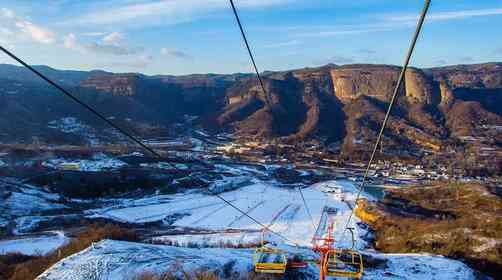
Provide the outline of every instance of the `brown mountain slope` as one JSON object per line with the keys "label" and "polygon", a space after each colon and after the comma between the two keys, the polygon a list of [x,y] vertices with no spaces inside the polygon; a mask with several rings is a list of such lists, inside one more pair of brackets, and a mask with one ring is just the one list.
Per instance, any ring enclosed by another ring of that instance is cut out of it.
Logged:
{"label": "brown mountain slope", "polygon": [[[277,138],[283,141],[292,142],[317,138],[330,142],[339,141],[347,151],[368,148],[368,144],[373,142],[381,123],[401,70],[399,66],[362,64],[339,66],[335,65],[278,72],[265,72],[264,77],[267,94],[262,91],[253,75],[247,74],[220,75],[216,74],[177,76],[147,76],[139,74],[117,74],[100,72],[80,73],[71,79],[80,78],[80,87],[74,89],[92,105],[111,116],[156,124],[168,125],[181,120],[186,115],[198,116],[202,124],[215,131],[231,131],[240,136],[260,138]],[[502,63],[488,63],[475,65],[463,65],[426,69],[410,68],[407,73],[385,135],[384,144],[388,146],[395,144],[436,150],[444,142],[463,136],[478,133],[480,124],[489,127],[502,125]],[[16,118],[21,127],[29,126],[25,131],[29,132],[35,127],[47,128],[47,121],[64,116],[74,115],[75,109],[61,96],[47,93],[47,88],[33,83],[28,90],[18,91],[19,80],[0,79],[0,98],[8,98],[9,102],[4,102],[2,114]],[[0,127],[0,132],[8,138],[16,132],[7,126]],[[84,117],[85,113],[79,112],[77,117]],[[10,73],[10,68],[0,73]]]}

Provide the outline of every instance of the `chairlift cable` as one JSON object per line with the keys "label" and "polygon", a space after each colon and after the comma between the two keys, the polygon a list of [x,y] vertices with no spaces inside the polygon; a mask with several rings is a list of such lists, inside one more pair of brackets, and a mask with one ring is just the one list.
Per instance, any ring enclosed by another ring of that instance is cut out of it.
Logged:
{"label": "chairlift cable", "polygon": [[[391,112],[404,80],[406,71],[408,67],[425,19],[430,6],[431,0],[425,0],[424,5],[417,23],[416,29],[414,34],[409,48],[405,58],[404,64],[402,68],[396,85],[392,96],[384,119],[378,135],[363,177],[363,179],[359,187],[355,202],[357,202],[360,197],[363,190],[373,161],[380,143],[387,123]],[[346,231],[353,215],[354,215],[355,207],[353,207],[346,224],[341,238],[342,240]]]}
{"label": "chairlift cable", "polygon": [[257,66],[250,46],[239,16],[236,8],[234,4],[233,0],[229,0],[230,4],[231,4],[232,10],[236,20],[236,22],[239,28],[244,42],[249,55],[251,61],[257,76],[258,80],[266,99],[269,106],[273,105],[272,104],[266,89],[262,78]]}
{"label": "chairlift cable", "polygon": [[25,62],[17,56],[3,47],[4,46],[0,46],[0,50],[9,56],[28,69],[51,85],[65,95],[95,115],[109,125],[117,130],[121,133],[126,136],[132,141],[137,144],[145,150],[151,154],[159,158],[163,157],[157,152],[150,147],[149,147],[140,140],[107,118],[102,114],[92,107],[79,99],[74,95],[67,90],[44,75]]}
{"label": "chairlift cable", "polygon": [[[82,106],[114,128],[153,155],[161,159],[163,158],[162,156],[150,147],[137,138],[120,127],[108,119],[92,107],[79,99],[74,95],[52,80],[35,69],[20,58],[0,45],[0,50],[34,73],[35,74],[81,106]],[[269,229],[269,228],[227,200],[220,195],[213,192],[209,190],[210,193],[214,195],[228,205],[247,217],[260,226],[286,241],[291,241],[279,233],[278,233]],[[177,168],[173,165],[173,169],[180,170]]]}
{"label": "chairlift cable", "polygon": [[310,218],[314,231],[315,233],[316,228],[313,217],[307,204],[302,191],[300,186],[298,189],[304,204],[306,211]]}

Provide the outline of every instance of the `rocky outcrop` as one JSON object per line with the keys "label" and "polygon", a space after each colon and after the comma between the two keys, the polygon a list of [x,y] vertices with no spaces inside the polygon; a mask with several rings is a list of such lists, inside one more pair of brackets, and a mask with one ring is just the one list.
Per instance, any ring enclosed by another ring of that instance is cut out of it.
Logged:
{"label": "rocky outcrop", "polygon": [[485,88],[489,89],[502,88],[502,63],[484,63],[486,64],[463,65],[450,66],[430,69],[433,75],[435,80],[445,80],[453,90],[459,88]]}
{"label": "rocky outcrop", "polygon": [[437,102],[438,98],[434,95],[433,88],[433,84],[432,80],[427,77],[423,72],[424,71],[414,68],[410,68],[406,71],[405,78],[405,94],[407,101],[413,104],[415,103],[426,104],[428,105]]}
{"label": "rocky outcrop", "polygon": [[440,80],[440,102],[439,106],[442,108],[449,108],[454,102],[454,97],[453,92],[450,87],[446,81],[442,80],[441,82]]}
{"label": "rocky outcrop", "polygon": [[107,74],[103,75],[99,75],[93,76],[88,79],[83,81],[80,83],[81,87],[87,88],[91,88],[118,96],[131,96],[136,94],[139,76],[135,74]]}
{"label": "rocky outcrop", "polygon": [[361,65],[359,66],[344,67],[333,69],[331,72],[331,76],[333,83],[335,95],[344,103],[347,103],[362,96],[366,96],[373,97],[382,101],[387,101],[392,94],[399,74],[399,68],[391,66],[373,66]]}
{"label": "rocky outcrop", "polygon": [[[385,102],[389,100],[393,93],[401,70],[399,67],[383,65],[361,65],[357,66],[342,67],[331,70],[331,76],[333,83],[335,94],[344,104],[362,96],[369,96]],[[414,68],[409,68],[406,73],[403,87],[400,93],[402,97],[403,93],[409,103],[432,104],[439,101],[439,95],[434,92],[434,84],[432,78],[426,76],[422,70]]]}

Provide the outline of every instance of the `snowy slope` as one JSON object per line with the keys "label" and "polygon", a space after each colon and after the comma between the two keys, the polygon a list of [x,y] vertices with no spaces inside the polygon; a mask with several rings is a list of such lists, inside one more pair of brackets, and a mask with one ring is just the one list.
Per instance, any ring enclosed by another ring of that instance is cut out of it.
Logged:
{"label": "snowy slope", "polygon": [[[347,192],[354,191],[352,183],[348,181],[330,181],[314,185],[302,191],[308,206],[308,210],[303,203],[299,191],[295,189],[281,188],[267,182],[259,182],[233,191],[222,193],[223,197],[262,223],[269,226],[272,230],[283,235],[288,239],[286,243],[293,245],[310,246],[310,242],[325,205],[341,209],[337,218],[337,229],[340,234],[350,212],[347,203],[353,201],[354,197],[350,193],[345,196],[347,202],[342,202],[332,194],[321,192],[322,187],[328,185],[342,185]],[[181,218],[175,221],[174,226],[212,230],[239,229],[243,230],[241,238],[250,242],[257,234],[248,232],[261,230],[260,226],[214,196],[198,193],[188,193],[153,197],[139,201],[125,201],[122,206],[93,210],[90,217],[104,217],[123,222],[138,223],[160,221],[175,214],[186,214]],[[358,238],[358,248],[365,248],[365,242]],[[351,246],[349,238],[345,238],[343,246]],[[356,228],[357,217],[353,217],[351,225]],[[267,234],[269,238],[279,242],[273,234]],[[228,241],[226,235],[221,235],[221,241]],[[313,221],[309,218],[308,211],[312,214]],[[210,240],[218,242],[213,235]],[[229,239],[233,240],[237,237],[233,236]]]}
{"label": "snowy slope", "polygon": [[41,255],[49,253],[51,251],[56,249],[61,246],[68,241],[68,237],[67,239],[62,232],[48,232],[47,235],[35,237],[30,237],[18,239],[0,241],[0,254],[4,254],[12,252],[19,252],[26,255]]}
{"label": "snowy slope", "polygon": [[[305,256],[312,256],[311,239],[325,206],[337,208],[335,234],[338,246],[351,247],[351,237],[343,231],[355,202],[356,188],[353,182],[346,180],[337,180],[318,183],[302,190],[310,212],[313,217],[313,223],[297,189],[277,187],[275,183],[256,180],[254,184],[221,194],[227,200],[267,226],[286,237],[286,241],[270,233],[265,234],[265,238],[288,252],[301,252]],[[173,223],[172,216],[177,217],[172,225],[181,228],[201,229],[201,234],[171,235],[155,237],[155,241],[168,241],[180,244],[218,245],[222,243],[245,244],[261,241],[260,227],[248,218],[224,203],[216,197],[198,192],[188,192],[183,194],[149,196],[139,199],[130,199],[118,200],[116,205],[107,208],[95,209],[88,213],[90,217],[104,217],[130,223],[139,223],[168,220]],[[252,260],[252,250],[222,249],[194,249],[111,241],[104,241],[94,248],[90,248],[59,263],[38,279],[121,279],[125,275],[133,275],[145,270],[162,271],[181,265],[175,259],[182,260],[184,268],[218,267],[232,260],[236,261],[240,272],[249,271]],[[367,233],[364,227],[358,226],[359,219],[354,216],[349,225],[355,228],[356,247],[364,254],[383,260],[384,264],[366,269],[363,279],[475,279],[474,272],[461,262],[437,256],[413,254],[388,255],[374,252],[361,237]],[[343,200],[339,194],[328,193],[334,188],[343,189]],[[312,275],[318,275],[318,269],[313,264],[308,268]]]}
{"label": "snowy slope", "polygon": [[[235,263],[232,267],[232,271],[241,275],[252,270],[252,250],[244,249],[222,249],[206,248],[202,249],[182,248],[160,245],[153,245],[118,241],[104,240],[79,253],[60,261],[37,278],[39,280],[63,280],[67,279],[76,280],[114,280],[131,279],[145,271],[160,273],[167,271],[178,272],[184,270],[188,271],[201,268],[212,269],[220,268],[226,264]],[[374,254],[378,257],[388,261],[381,268],[369,269],[365,272],[364,279],[441,280],[476,280],[474,273],[461,262],[447,259],[442,257],[423,255],[409,255],[403,254],[396,255]],[[318,270],[315,265],[310,264],[308,270],[312,271],[309,275],[318,275]],[[239,279],[234,274],[227,279]]]}
{"label": "snowy slope", "polygon": [[5,191],[8,195],[4,199],[0,205],[0,216],[27,216],[34,212],[38,213],[42,211],[65,208],[65,206],[57,202],[60,198],[59,194],[49,193],[42,189],[26,184],[22,184],[16,180],[7,178],[3,178],[0,184],[0,190]]}
{"label": "snowy slope", "polygon": [[104,240],[85,250],[69,257],[59,262],[37,278],[39,280],[59,279],[86,280],[92,279],[97,280],[103,279],[114,280],[130,279],[144,271],[157,272],[163,272],[173,270],[173,272],[189,271],[198,268],[216,268],[235,260],[234,272],[244,273],[252,269],[252,250],[242,249],[200,249],[180,248],[161,245],[152,245],[120,241]]}

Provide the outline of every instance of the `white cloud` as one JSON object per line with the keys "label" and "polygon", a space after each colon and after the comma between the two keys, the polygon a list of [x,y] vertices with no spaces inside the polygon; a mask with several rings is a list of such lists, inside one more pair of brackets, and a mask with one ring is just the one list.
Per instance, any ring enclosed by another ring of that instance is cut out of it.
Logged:
{"label": "white cloud", "polygon": [[337,36],[356,35],[369,33],[390,31],[399,28],[408,27],[404,24],[400,24],[376,23],[377,24],[367,25],[363,24],[359,25],[334,26],[330,28],[322,28],[326,30],[314,31],[298,34],[298,36],[303,37],[328,37]]}
{"label": "white cloud", "polygon": [[15,13],[11,10],[7,8],[1,8],[0,10],[0,14],[4,17],[9,18],[13,18],[15,17]]}
{"label": "white cloud", "polygon": [[8,47],[9,49],[13,49],[13,43],[15,40],[15,33],[11,30],[7,28],[3,27],[0,27],[0,44],[1,44]]}
{"label": "white cloud", "polygon": [[102,41],[106,44],[110,45],[119,46],[123,44],[125,36],[122,33],[118,32],[113,32],[103,37]]}
{"label": "white cloud", "polygon": [[182,59],[192,59],[192,56],[182,51],[178,50],[165,48],[161,48],[160,52],[163,56],[164,55],[170,56]]}
{"label": "white cloud", "polygon": [[29,21],[28,21],[20,20],[22,21],[17,21],[15,24],[21,31],[29,35],[34,41],[45,44],[51,44],[55,42],[55,36],[53,32],[47,29],[40,26],[36,25]]}
{"label": "white cloud", "polygon": [[362,48],[358,50],[358,52],[364,54],[368,55],[372,55],[376,54],[376,51],[372,49],[366,48]]}
{"label": "white cloud", "polygon": [[139,54],[143,52],[145,48],[139,47],[130,47],[127,43],[125,39],[125,35],[119,32],[113,32],[108,34],[101,39],[102,42],[94,42],[86,44],[83,46],[86,50],[98,53],[117,55],[130,55]]}
{"label": "white cloud", "polygon": [[[419,16],[416,14],[412,14],[390,15],[386,14],[377,17],[376,23],[366,24],[343,25],[331,26],[324,26],[320,27],[310,26],[305,27],[303,26],[297,26],[289,28],[289,30],[303,30],[302,32],[295,34],[299,37],[325,37],[340,36],[355,35],[378,32],[383,32],[392,31],[398,29],[414,27],[416,25]],[[430,12],[426,18],[426,23],[430,22],[452,20],[459,20],[472,17],[489,16],[502,15],[502,8],[493,8],[491,9],[467,10],[444,12]]]}
{"label": "white cloud", "polygon": [[[113,23],[118,23],[133,22],[134,24],[155,23],[175,24],[190,21],[210,13],[231,8],[227,0],[172,0],[168,1],[162,0],[151,0],[138,3],[125,4],[121,1],[115,1],[114,4],[105,9],[101,8],[75,19],[69,20],[73,23],[86,24],[100,24],[105,25]],[[255,8],[286,4],[297,0],[241,0],[236,3],[238,8]]]}
{"label": "white cloud", "polygon": [[135,69],[144,68],[151,64],[152,60],[153,62],[153,57],[149,55],[138,55],[140,56],[136,56],[129,59],[119,61],[111,62],[106,63],[102,65],[97,66],[99,67],[103,66],[120,67],[125,67],[131,69]]}
{"label": "white cloud", "polygon": [[291,40],[289,41],[281,42],[268,44],[263,46],[265,48],[279,48],[284,47],[295,46],[300,44],[302,43],[298,40]]}
{"label": "white cloud", "polygon": [[84,49],[92,52],[105,54],[118,55],[131,55],[140,53],[144,51],[144,48],[140,47],[136,47],[132,48],[124,45],[117,45],[105,44],[94,42],[86,44],[83,45]]}
{"label": "white cloud", "polygon": [[[7,25],[12,25],[11,28],[17,28],[21,33],[26,34],[33,40],[39,43],[47,44],[51,44],[56,41],[56,37],[54,33],[50,30],[44,27],[37,25],[30,21],[26,20],[21,17],[17,16],[14,11],[6,8],[0,8],[0,15],[8,19]],[[16,39],[19,39],[18,32],[10,37],[16,37]]]}
{"label": "white cloud", "polygon": [[63,43],[64,47],[70,49],[74,49],[78,48],[78,45],[75,34],[71,33],[69,34],[63,38]]}
{"label": "white cloud", "polygon": [[107,35],[106,34],[105,32],[84,32],[86,33],[82,33],[81,35],[86,36],[95,37]]}
{"label": "white cloud", "polygon": [[125,41],[125,37],[123,34],[116,32],[112,32],[102,38],[100,42],[90,42],[82,43],[78,41],[76,35],[72,33],[66,35],[63,39],[63,44],[65,48],[79,50],[87,52],[121,56],[141,54],[145,50],[141,47],[129,47]]}
{"label": "white cloud", "polygon": [[14,35],[14,32],[13,31],[9,29],[4,27],[0,27],[0,37],[10,37]]}
{"label": "white cloud", "polygon": [[[438,21],[447,20],[462,19],[471,17],[486,16],[502,15],[502,8],[492,8],[490,9],[466,10],[446,12],[441,12],[431,13],[428,15],[426,20],[431,21]],[[394,21],[404,22],[409,21],[416,21],[419,17],[416,15],[402,15],[398,16],[391,16],[386,18],[387,20]]]}

